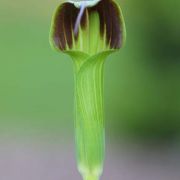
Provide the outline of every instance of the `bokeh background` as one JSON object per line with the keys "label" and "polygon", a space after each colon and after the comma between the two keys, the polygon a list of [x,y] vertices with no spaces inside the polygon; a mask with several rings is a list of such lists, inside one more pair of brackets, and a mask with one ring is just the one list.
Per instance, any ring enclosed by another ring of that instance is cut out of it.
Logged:
{"label": "bokeh background", "polygon": [[[127,41],[125,47],[119,52],[110,56],[106,62],[105,71],[105,102],[107,149],[104,175],[102,179],[107,180],[116,180],[120,179],[127,180],[180,180],[180,174],[179,170],[180,164],[180,20],[180,0],[153,0],[149,1],[141,0],[119,0],[124,14],[127,28]],[[0,180],[7,180],[60,180],[81,179],[76,169],[74,146],[73,122],[74,118],[73,111],[73,91],[74,87],[72,62],[68,56],[56,52],[51,49],[48,40],[51,18],[54,9],[59,2],[55,0],[38,1],[34,0],[29,1],[25,0],[0,0]]]}

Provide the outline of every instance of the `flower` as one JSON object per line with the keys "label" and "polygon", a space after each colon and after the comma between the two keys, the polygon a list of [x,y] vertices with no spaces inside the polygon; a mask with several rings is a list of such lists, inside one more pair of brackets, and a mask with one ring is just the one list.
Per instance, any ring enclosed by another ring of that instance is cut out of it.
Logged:
{"label": "flower", "polygon": [[103,102],[103,73],[104,61],[109,54],[122,47],[125,41],[126,35],[124,22],[121,10],[118,4],[113,0],[87,0],[82,2],[74,1],[66,1],[59,5],[53,16],[50,37],[50,42],[53,47],[59,51],[69,54],[73,58],[75,73],[75,95],[76,115],[75,126],[76,142],[78,169],[85,180],[98,180],[103,170],[104,152],[104,120],[103,113],[104,115]]}

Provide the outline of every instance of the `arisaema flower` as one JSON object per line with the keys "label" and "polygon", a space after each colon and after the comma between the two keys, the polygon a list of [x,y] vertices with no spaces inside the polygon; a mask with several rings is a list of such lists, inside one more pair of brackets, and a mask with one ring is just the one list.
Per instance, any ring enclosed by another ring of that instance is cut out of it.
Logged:
{"label": "arisaema flower", "polygon": [[125,41],[126,34],[123,16],[120,7],[115,0],[91,0],[87,1],[65,1],[59,5],[54,14],[51,27],[50,40],[52,46],[59,51],[70,55],[73,61],[75,78],[75,102],[76,110],[75,129],[76,145],[78,168],[84,180],[97,180],[99,179],[103,169],[105,138],[104,132],[103,87],[103,70],[106,57],[113,52],[121,48]]}

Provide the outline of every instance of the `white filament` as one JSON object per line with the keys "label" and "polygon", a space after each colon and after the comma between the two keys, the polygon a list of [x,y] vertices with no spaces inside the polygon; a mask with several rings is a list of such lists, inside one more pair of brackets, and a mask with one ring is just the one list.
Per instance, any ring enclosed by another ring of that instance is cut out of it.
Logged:
{"label": "white filament", "polygon": [[86,7],[87,7],[87,6],[86,2],[82,2],[80,6],[80,10],[76,20],[74,30],[74,34],[77,35],[80,23],[81,23],[81,20]]}

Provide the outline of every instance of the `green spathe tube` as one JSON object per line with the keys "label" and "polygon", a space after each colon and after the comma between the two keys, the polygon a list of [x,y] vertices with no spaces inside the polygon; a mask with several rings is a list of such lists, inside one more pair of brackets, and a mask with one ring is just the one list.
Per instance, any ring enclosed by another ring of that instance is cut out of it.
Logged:
{"label": "green spathe tube", "polygon": [[76,149],[78,168],[84,180],[99,180],[103,170],[105,143],[104,113],[103,102],[103,75],[104,63],[107,56],[113,52],[121,48],[125,41],[125,27],[122,13],[118,4],[112,0],[101,0],[94,4],[86,7],[82,15],[77,34],[74,32],[74,28],[77,21],[76,21],[80,11],[79,7],[71,2],[63,2],[57,9],[53,17],[50,36],[50,44],[57,50],[63,52],[71,56],[74,65],[75,87],[75,110],[76,114],[75,123],[75,131]]}

